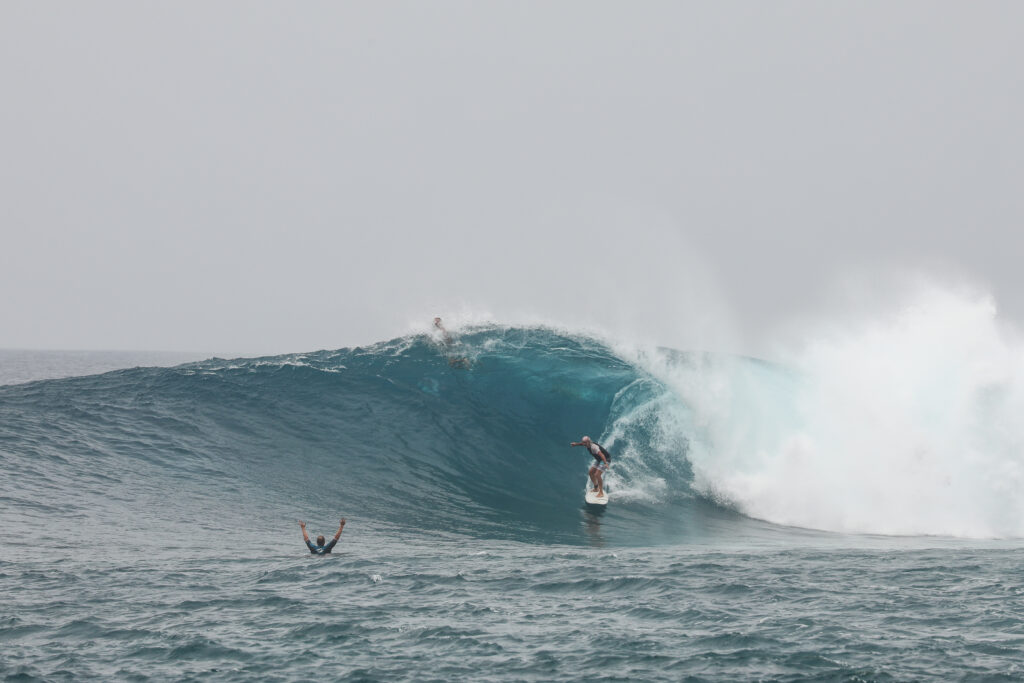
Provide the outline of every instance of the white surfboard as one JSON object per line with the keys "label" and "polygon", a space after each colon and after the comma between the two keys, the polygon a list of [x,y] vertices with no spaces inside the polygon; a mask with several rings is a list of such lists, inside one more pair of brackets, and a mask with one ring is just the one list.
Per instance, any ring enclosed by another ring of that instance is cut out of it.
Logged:
{"label": "white surfboard", "polygon": [[608,492],[606,487],[603,495],[599,498],[597,492],[592,491],[590,487],[587,487],[585,497],[586,504],[607,505],[609,498]]}

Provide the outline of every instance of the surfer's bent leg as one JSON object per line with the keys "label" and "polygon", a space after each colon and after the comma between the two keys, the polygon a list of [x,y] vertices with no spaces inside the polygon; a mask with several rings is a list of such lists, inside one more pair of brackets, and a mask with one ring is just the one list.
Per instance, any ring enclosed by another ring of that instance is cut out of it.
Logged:
{"label": "surfer's bent leg", "polygon": [[604,495],[603,486],[603,473],[607,471],[607,464],[603,462],[599,462],[593,467],[598,493],[598,497],[602,497]]}

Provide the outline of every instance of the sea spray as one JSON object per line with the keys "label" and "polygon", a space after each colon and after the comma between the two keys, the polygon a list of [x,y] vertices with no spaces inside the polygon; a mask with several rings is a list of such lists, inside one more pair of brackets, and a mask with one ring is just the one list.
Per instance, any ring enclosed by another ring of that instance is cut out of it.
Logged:
{"label": "sea spray", "polygon": [[688,448],[667,454],[653,447],[654,456],[686,458],[694,468],[694,489],[732,505],[749,515],[781,524],[847,532],[887,534],[931,534],[973,537],[1024,537],[1024,441],[1024,345],[999,319],[992,298],[932,287],[919,290],[893,314],[831,327],[828,333],[813,334],[780,365],[733,357],[702,356],[700,361],[666,352],[636,354],[637,363],[666,385],[672,397],[658,397],[657,431],[688,439]]}

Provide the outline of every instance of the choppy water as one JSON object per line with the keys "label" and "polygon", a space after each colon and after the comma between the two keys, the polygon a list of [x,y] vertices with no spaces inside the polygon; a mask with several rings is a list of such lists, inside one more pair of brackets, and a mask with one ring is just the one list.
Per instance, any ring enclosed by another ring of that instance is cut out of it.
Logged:
{"label": "choppy water", "polygon": [[[714,423],[677,383],[722,371],[708,358],[667,353],[656,363],[615,351],[596,341],[539,330],[489,328],[467,334],[450,349],[422,335],[367,348],[234,361],[212,360],[171,368],[144,368],[0,388],[0,674],[11,680],[113,679],[300,680],[323,677],[346,680],[1016,680],[1024,677],[1024,545],[1017,539],[858,535],[801,529],[754,518],[742,498],[727,497],[704,462],[715,453]],[[611,504],[603,510],[582,505],[586,455],[566,445],[586,432],[602,440],[614,454]],[[741,361],[726,370],[731,386],[757,385],[790,396],[800,379],[763,363]],[[304,549],[296,519],[308,519],[311,533],[332,534],[341,515],[350,520],[333,557],[314,558]],[[775,402],[774,427],[793,418]],[[757,436],[770,449],[771,429]]]}
{"label": "choppy water", "polygon": [[361,519],[339,555],[321,560],[285,552],[264,533],[238,532],[240,546],[222,552],[177,548],[135,556],[115,551],[116,557],[62,557],[51,552],[1,566],[5,585],[2,662],[6,675],[46,678],[207,678],[217,680],[295,680],[322,676],[368,680],[575,680],[579,679],[710,680],[883,680],[1021,678],[1022,553],[1019,549],[944,547],[911,550],[822,547],[736,549],[681,547],[607,549],[451,540],[424,543],[368,534]]}

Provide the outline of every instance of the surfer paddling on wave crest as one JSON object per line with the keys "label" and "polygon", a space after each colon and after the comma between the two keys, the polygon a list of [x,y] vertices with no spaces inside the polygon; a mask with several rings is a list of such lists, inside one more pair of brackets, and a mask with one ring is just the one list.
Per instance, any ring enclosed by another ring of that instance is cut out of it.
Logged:
{"label": "surfer paddling on wave crest", "polygon": [[455,340],[443,325],[441,317],[435,317],[433,323],[435,328],[440,331],[441,336],[441,340],[445,349],[445,354],[451,367],[467,369],[470,364],[469,359],[465,357],[460,357],[453,355],[455,348],[457,344]]}
{"label": "surfer paddling on wave crest", "polygon": [[592,441],[589,436],[583,436],[580,442],[574,442],[570,443],[570,447],[580,446],[584,446],[591,455],[595,458],[595,462],[591,467],[589,471],[589,475],[594,487],[592,491],[597,492],[597,498],[605,497],[603,485],[603,473],[607,471],[611,463],[611,456],[604,447],[597,443]]}
{"label": "surfer paddling on wave crest", "polygon": [[315,545],[312,543],[306,530],[306,526],[304,521],[299,522],[305,542],[311,553],[315,555],[319,555],[330,554],[340,537],[347,520],[342,518],[337,532],[334,537],[330,542],[325,544],[325,538],[322,534],[317,537],[317,541]]}

